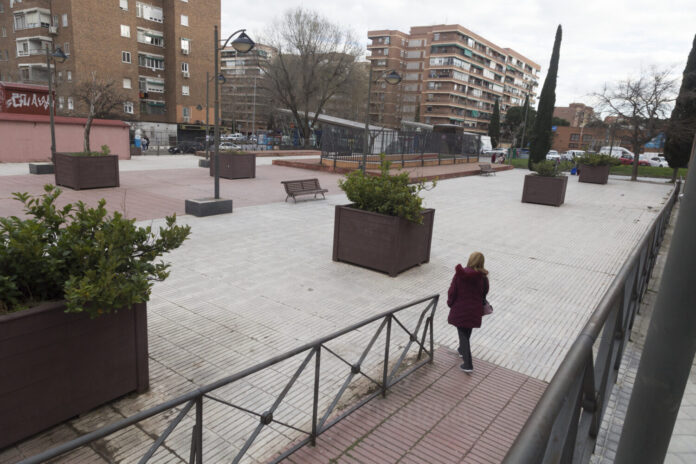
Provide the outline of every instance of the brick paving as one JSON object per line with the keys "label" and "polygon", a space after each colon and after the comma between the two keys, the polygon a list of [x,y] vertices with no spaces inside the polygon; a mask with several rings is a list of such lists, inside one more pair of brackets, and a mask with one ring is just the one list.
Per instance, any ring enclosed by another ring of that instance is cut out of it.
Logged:
{"label": "brick paving", "polygon": [[461,360],[455,351],[440,347],[435,353],[435,364],[419,370],[395,386],[386,398],[377,397],[317,438],[317,447],[305,446],[282,461],[297,464],[358,462],[379,464],[388,463],[489,463],[500,462],[545,389],[546,383],[475,358],[474,374],[466,374],[459,369]]}
{"label": "brick paving", "polygon": [[[323,186],[332,190],[326,200],[285,203],[280,178],[307,176],[306,171],[264,164],[272,159],[257,160],[259,177],[254,180],[221,181],[222,192],[235,200],[234,214],[204,218],[181,216],[180,221],[192,226],[192,238],[165,258],[172,263],[170,279],[155,284],[148,307],[149,319],[151,390],[144,395],[130,395],[0,452],[0,462],[14,462],[67,439],[164,401],[395,306],[435,293],[445,296],[455,265],[477,249],[486,255],[491,282],[490,301],[497,310],[472,337],[473,355],[484,362],[545,382],[551,378],[563,356],[643,232],[650,226],[671,188],[663,183],[630,182],[612,177],[605,187],[569,180],[565,205],[559,208],[520,203],[524,170],[511,170],[488,177],[476,176],[444,180],[435,189],[423,193],[424,206],[437,209],[430,262],[393,277],[331,260],[334,205],[346,203],[346,197],[335,188],[339,175],[317,172]],[[163,225],[162,215],[173,212],[159,203],[169,201],[172,208],[181,208],[194,180],[207,195],[213,184],[204,169],[184,166],[171,169],[122,170],[122,179],[150,195],[162,194],[163,199],[142,206],[138,219],[158,217],[142,224]],[[257,421],[232,414],[218,404],[205,405],[204,440],[209,461],[226,461]],[[157,417],[102,441],[98,447],[79,450],[85,462],[93,462],[97,453],[109,460],[131,463],[164,427],[167,417]],[[250,407],[261,410],[292,374],[284,367],[247,380],[227,393]],[[269,454],[285,448],[298,434],[272,429],[260,436],[248,462],[263,462]],[[168,440],[154,462],[176,462],[187,455],[191,421],[188,417]],[[0,215],[14,214],[7,204],[8,191],[38,190],[43,183],[28,175],[0,177]],[[456,346],[456,332],[446,324],[446,310],[441,304],[434,323],[436,344],[451,348]],[[344,356],[355,357],[372,334],[363,330],[339,347]],[[307,410],[302,394],[289,396],[286,414],[292,418]],[[331,387],[343,379],[345,365],[328,365],[324,386]],[[102,191],[65,192],[92,201],[107,193]],[[76,462],[75,454],[61,462]],[[140,162],[155,166],[157,162],[147,159]],[[128,212],[140,206],[127,204]],[[119,193],[111,199],[118,204]]]}

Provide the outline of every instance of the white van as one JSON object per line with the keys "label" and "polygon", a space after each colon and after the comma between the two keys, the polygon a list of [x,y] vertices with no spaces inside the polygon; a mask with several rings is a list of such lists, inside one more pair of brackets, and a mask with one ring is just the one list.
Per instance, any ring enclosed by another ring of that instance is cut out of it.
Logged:
{"label": "white van", "polygon": [[634,156],[633,152],[623,147],[617,146],[612,147],[610,146],[605,146],[600,149],[600,154],[608,154],[615,158],[619,158],[625,155],[629,155],[628,157],[633,158]]}

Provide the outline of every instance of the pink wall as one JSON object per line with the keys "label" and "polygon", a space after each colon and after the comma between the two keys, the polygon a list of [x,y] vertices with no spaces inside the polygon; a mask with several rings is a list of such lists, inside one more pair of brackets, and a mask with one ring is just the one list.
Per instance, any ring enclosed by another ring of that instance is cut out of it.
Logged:
{"label": "pink wall", "polygon": [[[20,115],[0,113],[0,162],[41,162],[50,161],[50,126],[48,116]],[[128,125],[120,121],[102,120],[96,120],[92,127],[90,137],[90,148],[94,151],[100,151],[102,145],[108,145],[112,154],[117,154],[120,159],[130,159],[129,130]],[[56,151],[61,152],[79,152],[83,150],[84,118],[55,117]]]}

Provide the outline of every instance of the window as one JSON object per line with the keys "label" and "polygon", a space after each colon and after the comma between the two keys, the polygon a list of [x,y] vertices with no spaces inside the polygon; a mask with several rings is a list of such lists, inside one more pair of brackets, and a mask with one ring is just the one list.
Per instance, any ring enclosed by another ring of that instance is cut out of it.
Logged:
{"label": "window", "polygon": [[68,14],[63,14],[62,17],[62,27],[68,27]]}
{"label": "window", "polygon": [[436,41],[440,39],[440,33],[434,33],[433,37],[434,38],[432,39]]}
{"label": "window", "polygon": [[130,38],[130,26],[126,25],[122,25],[120,26],[121,32],[121,36],[123,37]]}
{"label": "window", "polygon": [[123,88],[126,89],[131,89],[132,87],[132,82],[130,78],[123,78]]}
{"label": "window", "polygon": [[72,73],[71,71],[67,71],[66,73],[67,77],[67,81],[72,81]]}
{"label": "window", "polygon": [[188,122],[190,119],[191,115],[191,111],[189,107],[183,107],[182,110],[183,121]]}
{"label": "window", "polygon": [[130,64],[132,62],[131,59],[131,53],[126,51],[122,51],[122,62]]}
{"label": "window", "polygon": [[183,85],[182,88],[182,95],[186,96],[190,95],[190,90],[188,85]]}
{"label": "window", "polygon": [[159,55],[153,55],[138,53],[138,62],[139,66],[145,67],[149,68],[153,70],[164,70],[164,57]]}
{"label": "window", "polygon": [[189,54],[191,49],[191,45],[190,40],[185,38],[181,38],[181,49],[183,54]]}
{"label": "window", "polygon": [[142,28],[138,28],[137,33],[137,39],[139,43],[144,43],[160,47],[164,47],[164,40],[162,32]]}
{"label": "window", "polygon": [[70,46],[69,42],[65,42],[64,45],[63,51],[66,55],[70,55]]}
{"label": "window", "polygon": [[7,37],[6,27],[3,26],[1,30],[1,34],[0,35],[3,37]]}
{"label": "window", "polygon": [[64,97],[60,96],[59,98],[58,96],[58,106],[60,110],[63,110],[64,108]]}
{"label": "window", "polygon": [[54,15],[53,17],[52,24],[53,26],[58,27],[59,25],[59,17],[58,15]]}
{"label": "window", "polygon": [[0,13],[4,13],[4,6],[1,2],[0,5]]}
{"label": "window", "polygon": [[185,73],[188,73],[189,71],[189,66],[187,62],[182,62],[181,65],[181,71]]}
{"label": "window", "polygon": [[140,2],[136,2],[136,15],[137,17],[161,23],[163,22],[163,13],[162,8],[157,7],[144,3]]}
{"label": "window", "polygon": [[57,74],[57,82],[62,82],[62,72],[59,71]]}
{"label": "window", "polygon": [[124,104],[123,109],[124,113],[129,114],[133,114],[134,112],[134,107],[133,102],[126,101]]}
{"label": "window", "polygon": [[182,26],[187,26],[189,25],[188,20],[188,16],[186,15],[181,15],[180,18],[180,22]]}
{"label": "window", "polygon": [[128,9],[128,0],[120,0],[120,8],[123,10],[127,11]]}
{"label": "window", "polygon": [[570,136],[570,140],[573,141],[578,141],[580,139],[580,135],[578,134],[571,134]]}
{"label": "window", "polygon": [[73,99],[72,97],[68,97],[67,100],[67,106],[68,110],[73,110],[74,108],[74,104]]}

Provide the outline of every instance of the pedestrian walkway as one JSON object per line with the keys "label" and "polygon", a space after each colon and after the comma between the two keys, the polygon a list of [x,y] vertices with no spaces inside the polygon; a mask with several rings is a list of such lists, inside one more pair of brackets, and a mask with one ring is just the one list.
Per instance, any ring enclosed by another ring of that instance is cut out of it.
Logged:
{"label": "pedestrian walkway", "polygon": [[484,361],[474,359],[475,369],[471,375],[459,370],[461,360],[455,351],[440,347],[435,353],[435,364],[421,369],[395,386],[386,398],[373,400],[320,436],[315,447],[305,446],[284,461],[292,464],[356,463],[374,464],[395,463],[413,464],[494,463],[501,461],[546,387],[546,383]]}
{"label": "pedestrian walkway", "polygon": [[[151,390],[143,395],[125,397],[0,453],[0,462],[10,462],[167,400],[391,308],[430,294],[445,294],[455,267],[473,251],[484,252],[491,282],[490,302],[497,309],[472,336],[473,355],[481,361],[547,383],[629,254],[665,202],[672,187],[664,183],[634,182],[612,179],[607,185],[583,184],[569,178],[565,204],[560,208],[520,203],[525,170],[504,171],[489,177],[476,176],[444,180],[434,189],[423,192],[424,206],[436,209],[430,262],[393,277],[331,260],[334,208],[348,201],[335,185],[342,176],[316,172],[323,187],[331,189],[326,200],[285,203],[280,178],[307,177],[307,171],[277,166],[259,166],[256,179],[221,180],[222,194],[236,202],[234,214],[204,218],[183,216],[178,220],[192,227],[191,239],[164,258],[172,263],[170,279],[155,284],[148,308]],[[212,181],[203,168],[124,172],[128,212],[136,209],[130,202],[137,187],[161,200],[143,203],[135,216],[156,230],[188,195],[211,195]],[[113,461],[134,462],[163,429],[164,419],[157,419],[104,440],[82,453],[100,453]],[[204,439],[212,456],[229,457],[249,431],[230,422],[222,411],[215,410],[215,420],[204,425]],[[288,380],[291,372],[276,370],[245,383],[236,395],[258,409],[267,405],[267,389]],[[0,215],[8,216],[9,192],[28,190],[38,193],[41,183],[29,184],[31,176],[4,177],[0,183]],[[447,309],[441,304],[434,318],[435,344],[454,349],[457,334],[446,322]],[[253,451],[256,460],[284,449],[295,436],[287,431],[266,436]],[[190,439],[190,427],[169,438],[159,462],[175,462],[188,452],[180,451]],[[342,354],[355,359],[372,335],[360,332],[352,342],[342,346]],[[119,204],[125,193],[123,188],[97,191],[111,203]],[[70,200],[99,198],[92,191],[64,192]],[[291,407],[305,408],[299,400],[291,399]]]}

